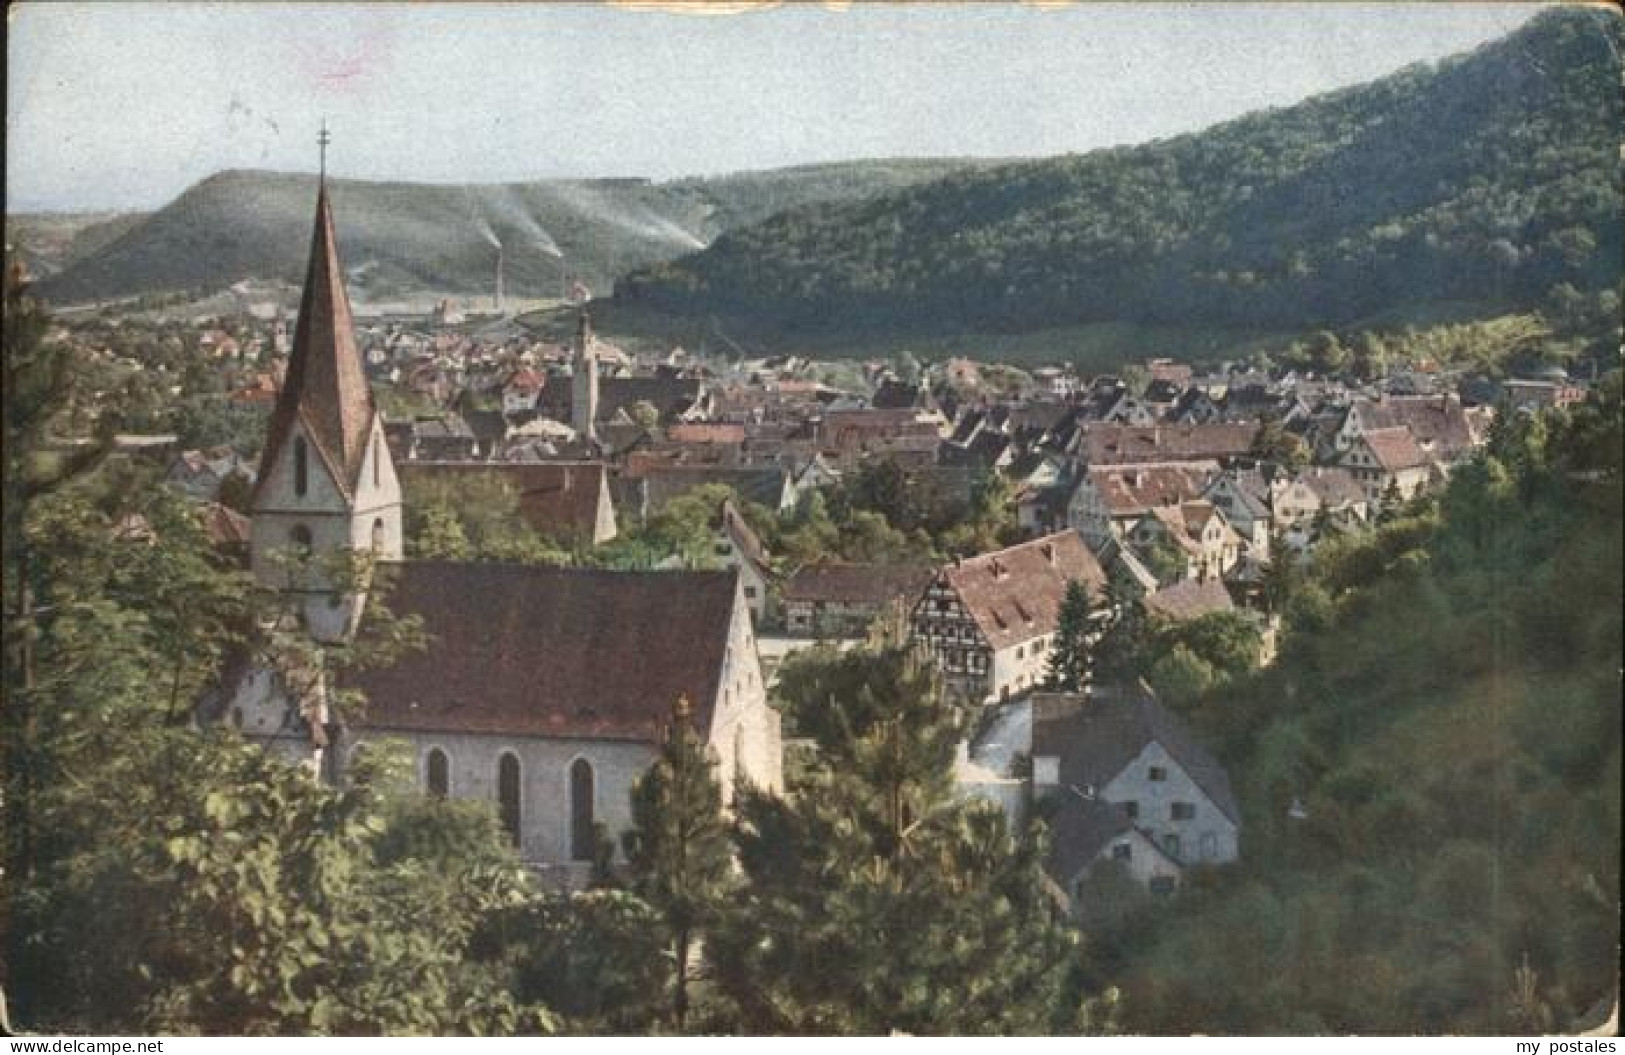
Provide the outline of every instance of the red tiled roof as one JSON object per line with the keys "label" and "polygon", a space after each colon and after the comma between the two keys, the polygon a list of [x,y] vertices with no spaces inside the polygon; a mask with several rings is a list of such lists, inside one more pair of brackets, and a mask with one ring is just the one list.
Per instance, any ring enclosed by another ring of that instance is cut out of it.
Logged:
{"label": "red tiled roof", "polygon": [[1142,602],[1148,610],[1176,622],[1183,622],[1216,612],[1233,610],[1234,605],[1228,591],[1220,580],[1214,579],[1201,580],[1185,579],[1146,596]]}
{"label": "red tiled roof", "polygon": [[400,565],[386,604],[399,616],[420,615],[430,640],[427,650],[402,658],[390,666],[349,676],[346,686],[362,689],[368,700],[363,716],[352,724],[364,730],[469,733],[656,741],[677,697],[686,695],[694,706],[697,728],[707,729],[727,651],[737,587],[737,572],[616,572],[489,563],[412,561]]}
{"label": "red tiled roof", "polygon": [[1367,431],[1362,438],[1380,466],[1386,471],[1393,472],[1427,465],[1430,459],[1419,445],[1408,427],[1401,426]]}
{"label": "red tiled roof", "polygon": [[1088,466],[1231,458],[1245,455],[1250,451],[1259,427],[1257,423],[1209,423],[1144,426],[1097,424],[1089,425],[1082,434],[1080,456]]}
{"label": "red tiled roof", "polygon": [[969,559],[942,569],[947,584],[955,591],[988,642],[998,649],[1055,631],[1060,607],[1070,580],[1082,580],[1093,596],[1103,595],[1107,576],[1078,533],[1068,530]]}
{"label": "red tiled roof", "polygon": [[1451,396],[1429,396],[1413,397],[1389,396],[1378,400],[1360,400],[1354,406],[1360,422],[1366,431],[1388,430],[1401,427],[1407,428],[1418,445],[1428,445],[1441,457],[1452,459],[1471,451],[1474,445],[1474,432],[1460,400]]}
{"label": "red tiled roof", "polygon": [[258,479],[265,481],[296,420],[302,423],[312,445],[336,477],[339,488],[346,494],[351,493],[360,471],[365,447],[376,412],[355,341],[352,317],[339,262],[330,202],[324,185],[318,195],[316,222],[292,352],[285,380],[270,422]]}
{"label": "red tiled roof", "polygon": [[204,529],[213,543],[219,546],[248,546],[250,542],[250,522],[248,518],[219,503],[213,502],[206,504],[202,509]]}
{"label": "red tiled roof", "polygon": [[601,496],[608,485],[604,463],[580,461],[505,462],[499,463],[402,461],[397,466],[404,484],[415,480],[488,478],[506,483],[518,495],[520,516],[534,529],[554,539],[577,538],[588,540],[594,539]]}
{"label": "red tiled roof", "polygon": [[897,600],[912,604],[925,590],[934,575],[933,568],[921,565],[826,564],[804,566],[796,571],[783,586],[782,597],[787,602],[830,602],[852,604],[882,605]]}
{"label": "red tiled roof", "polygon": [[1218,471],[1218,462],[1207,460],[1170,464],[1154,464],[1127,467],[1091,468],[1086,477],[1100,493],[1112,516],[1123,516],[1143,513],[1156,506],[1173,504],[1197,497]]}

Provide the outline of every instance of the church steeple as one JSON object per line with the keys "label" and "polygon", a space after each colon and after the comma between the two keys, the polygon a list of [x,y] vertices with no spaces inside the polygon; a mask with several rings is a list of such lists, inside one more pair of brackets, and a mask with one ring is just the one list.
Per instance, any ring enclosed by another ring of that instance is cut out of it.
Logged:
{"label": "church steeple", "polygon": [[262,481],[288,441],[295,422],[303,422],[308,438],[346,496],[353,496],[367,440],[377,413],[354,338],[353,321],[339,262],[329,195],[324,181],[319,189],[314,233],[291,355],[284,384],[270,422],[259,475]]}
{"label": "church steeple", "polygon": [[289,365],[270,422],[251,505],[252,561],[256,582],[262,587],[298,597],[307,628],[319,640],[339,640],[354,631],[365,603],[365,584],[339,587],[323,569],[327,559],[349,552],[368,552],[381,561],[402,559],[401,491],[358,349],[335,238],[331,204],[324,176],[318,186],[315,227]]}
{"label": "church steeple", "polygon": [[579,437],[585,440],[596,440],[596,424],[599,391],[596,356],[588,313],[584,306],[580,313],[573,346],[572,365],[572,427]]}

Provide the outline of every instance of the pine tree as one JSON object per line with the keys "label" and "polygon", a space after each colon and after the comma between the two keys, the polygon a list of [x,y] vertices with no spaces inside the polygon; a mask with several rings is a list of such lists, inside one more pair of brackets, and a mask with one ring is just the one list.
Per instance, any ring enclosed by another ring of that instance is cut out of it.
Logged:
{"label": "pine tree", "polygon": [[1069,583],[1059,612],[1057,629],[1048,659],[1047,674],[1048,687],[1062,691],[1078,691],[1087,681],[1089,662],[1089,651],[1087,639],[1090,604],[1087,589],[1081,581],[1074,580]]}
{"label": "pine tree", "polygon": [[671,1022],[680,1031],[686,1027],[689,1010],[690,961],[698,934],[717,918],[731,892],[732,849],[722,809],[721,791],[704,745],[693,728],[689,701],[684,697],[678,699],[658,760],[634,787],[632,798],[633,828],[622,837],[633,876],[633,890],[655,909],[668,933],[673,968]]}
{"label": "pine tree", "polygon": [[804,724],[817,743],[817,756],[789,797],[747,793],[738,804],[740,860],[746,881],[739,908],[706,941],[718,987],[734,1004],[736,1031],[798,1034],[1027,1034],[1081,1029],[1083,1004],[1072,981],[1077,940],[1043,886],[1040,839],[1013,835],[996,805],[958,799],[953,780],[954,749],[964,733],[962,715],[938,690],[929,662],[901,645],[831,657],[823,677],[803,676],[793,707],[823,706],[824,720]]}

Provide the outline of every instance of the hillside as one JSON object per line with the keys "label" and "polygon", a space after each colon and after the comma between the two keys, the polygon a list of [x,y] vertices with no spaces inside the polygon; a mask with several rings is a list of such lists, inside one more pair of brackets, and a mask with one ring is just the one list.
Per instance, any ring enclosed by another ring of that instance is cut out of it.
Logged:
{"label": "hillside", "polygon": [[15,250],[36,277],[50,275],[79,260],[90,256],[132,229],[145,219],[146,213],[75,212],[71,213],[23,213],[8,215],[5,221],[7,246]]}
{"label": "hillside", "polygon": [[1445,301],[1473,301],[1504,309],[1534,304],[1561,282],[1589,292],[1618,285],[1621,265],[1620,108],[1620,19],[1603,9],[1571,8],[1543,13],[1516,33],[1462,56],[1166,141],[973,171],[832,208],[796,210],[721,236],[703,253],[646,267],[617,284],[616,300],[645,311],[724,320],[741,329],[789,336],[1014,332],[1104,322],[1292,330],[1328,326]]}
{"label": "hillside", "polygon": [[1243,812],[1245,857],[1237,868],[1200,877],[1172,904],[1145,903],[1092,935],[1105,953],[1097,968],[1125,986],[1129,1032],[1537,1034],[1597,1024],[1617,997],[1621,780],[1621,377],[1615,371],[1589,402],[1568,412],[1498,421],[1482,458],[1457,470],[1441,497],[1326,549],[1287,594],[1281,654],[1274,666],[1199,699],[1189,715],[1233,773]]}
{"label": "hillside", "polygon": [[[568,275],[601,290],[629,270],[695,250],[730,228],[757,222],[780,210],[812,203],[849,200],[932,179],[976,162],[927,159],[897,159],[830,164],[656,183],[642,179],[558,180],[496,185],[456,185],[331,181],[339,234],[356,295],[363,300],[417,295],[490,294],[494,283],[496,242],[504,244],[506,290],[515,297],[558,296]],[[214,291],[246,278],[297,280],[304,266],[314,189],[312,176],[232,170],[204,180],[93,251],[81,253],[39,287],[48,299],[65,302],[180,290]]]}

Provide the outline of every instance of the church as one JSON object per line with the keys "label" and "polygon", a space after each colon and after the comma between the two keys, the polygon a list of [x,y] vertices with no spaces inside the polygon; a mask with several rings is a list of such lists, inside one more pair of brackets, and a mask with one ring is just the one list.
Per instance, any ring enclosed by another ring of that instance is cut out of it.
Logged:
{"label": "church", "polygon": [[[251,508],[251,567],[257,587],[282,599],[297,632],[318,648],[356,635],[367,614],[368,584],[334,572],[347,555],[364,552],[390,577],[390,612],[422,620],[428,646],[378,668],[333,678],[310,660],[236,664],[202,713],[339,783],[356,750],[387,739],[409,745],[421,787],[430,794],[490,801],[526,863],[566,884],[581,883],[603,837],[616,842],[630,823],[630,791],[654,758],[666,724],[681,699],[712,753],[726,802],[743,782],[772,791],[782,788],[779,715],[768,705],[750,615],[737,571],[628,572],[403,559],[402,491],[356,345],[325,179],[319,190],[314,234],[289,366],[270,422]],[[355,689],[367,700],[360,708],[339,708],[340,691]],[[579,401],[590,416],[593,394],[587,381]]]}

